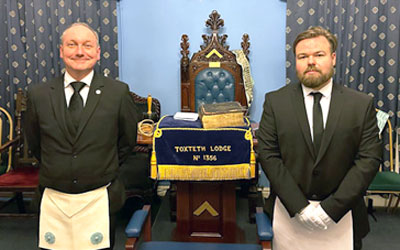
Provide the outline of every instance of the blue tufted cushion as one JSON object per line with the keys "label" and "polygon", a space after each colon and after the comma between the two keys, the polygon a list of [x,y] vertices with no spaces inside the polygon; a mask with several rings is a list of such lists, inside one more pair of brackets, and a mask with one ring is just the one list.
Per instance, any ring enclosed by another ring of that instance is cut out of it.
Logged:
{"label": "blue tufted cushion", "polygon": [[137,210],[133,215],[130,220],[125,230],[125,235],[126,233],[127,237],[139,237],[141,232],[142,226],[147,217],[148,211],[144,210]]}
{"label": "blue tufted cushion", "polygon": [[140,245],[139,250],[189,250],[187,249],[194,250],[262,250],[261,245],[251,244],[241,244],[219,243],[206,243],[184,242],[174,242],[170,241],[166,242],[158,241],[160,242],[154,241],[149,242],[145,242]]}
{"label": "blue tufted cushion", "polygon": [[196,76],[195,81],[195,110],[197,111],[201,104],[219,103],[222,102],[234,101],[235,87],[235,82],[234,78],[230,72],[222,68],[208,68],[203,70]]}

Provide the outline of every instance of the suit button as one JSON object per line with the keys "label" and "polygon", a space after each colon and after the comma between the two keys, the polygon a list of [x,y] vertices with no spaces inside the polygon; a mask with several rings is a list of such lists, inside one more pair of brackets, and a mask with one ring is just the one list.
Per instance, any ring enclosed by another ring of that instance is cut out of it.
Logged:
{"label": "suit button", "polygon": [[75,179],[73,181],[74,184],[77,184],[78,181]]}
{"label": "suit button", "polygon": [[76,153],[75,155],[74,153],[73,158],[76,159],[77,157]]}
{"label": "suit button", "polygon": [[314,194],[310,197],[314,200],[316,200],[318,198],[316,194]]}
{"label": "suit button", "polygon": [[320,173],[321,172],[317,170],[313,170],[312,174],[315,176],[318,176]]}

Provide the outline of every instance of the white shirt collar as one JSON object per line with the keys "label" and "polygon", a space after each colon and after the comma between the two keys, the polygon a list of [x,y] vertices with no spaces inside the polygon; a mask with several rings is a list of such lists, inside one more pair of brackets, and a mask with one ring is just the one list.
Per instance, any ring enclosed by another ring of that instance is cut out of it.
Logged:
{"label": "white shirt collar", "polygon": [[[74,79],[66,70],[64,77],[64,86],[65,88],[69,86],[71,82],[75,82],[78,80]],[[94,71],[93,69],[90,73],[81,80],[80,81],[80,82],[84,82],[89,88],[94,76]]]}
{"label": "white shirt collar", "polygon": [[303,92],[304,97],[306,97],[311,94],[309,93],[315,92],[319,92],[325,97],[331,98],[330,97],[330,96],[332,93],[333,82],[332,77],[329,81],[329,83],[322,88],[320,90],[316,91],[314,89],[307,87],[302,84],[301,84]]}

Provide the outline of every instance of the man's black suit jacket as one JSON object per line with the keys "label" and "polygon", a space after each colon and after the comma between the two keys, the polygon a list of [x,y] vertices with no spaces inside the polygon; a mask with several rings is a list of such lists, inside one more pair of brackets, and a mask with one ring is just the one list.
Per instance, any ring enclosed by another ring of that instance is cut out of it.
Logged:
{"label": "man's black suit jacket", "polygon": [[87,99],[75,137],[68,131],[68,122],[67,107],[64,88],[63,76],[53,79],[46,83],[34,85],[28,90],[28,100],[25,124],[26,133],[31,150],[40,162],[39,184],[42,188],[47,187],[68,193],[80,193],[92,190],[110,183],[108,189],[111,214],[121,208],[125,200],[124,188],[118,177],[119,158],[118,153],[119,148],[128,144],[131,148],[135,145],[136,139],[138,116],[138,111],[129,93],[129,88],[126,84],[107,78],[95,73],[91,84]]}
{"label": "man's black suit jacket", "polygon": [[382,153],[382,146],[378,136],[378,131],[373,98],[364,94],[333,83],[330,107],[319,154],[314,155],[310,129],[306,113],[302,89],[300,84],[290,84],[276,91],[266,94],[263,113],[259,128],[257,132],[259,160],[270,182],[271,188],[271,194],[266,205],[266,211],[271,214],[276,195],[278,196],[289,213],[292,217],[309,204],[308,200],[320,200],[322,207],[336,223],[350,210],[352,209],[354,234],[355,238],[362,239],[369,231],[369,227],[366,209],[363,199],[366,190],[378,170]]}

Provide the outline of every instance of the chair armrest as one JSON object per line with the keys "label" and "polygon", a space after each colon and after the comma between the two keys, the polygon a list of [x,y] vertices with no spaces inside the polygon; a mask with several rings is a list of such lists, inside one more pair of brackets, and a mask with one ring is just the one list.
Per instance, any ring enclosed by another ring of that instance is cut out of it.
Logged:
{"label": "chair armrest", "polygon": [[139,241],[139,237],[143,235],[144,241],[151,241],[151,218],[150,205],[145,205],[142,209],[135,211],[128,224],[125,230],[125,234],[126,234],[128,238],[125,244],[125,249],[136,249],[138,241]]}
{"label": "chair armrest", "polygon": [[148,213],[148,211],[142,209],[135,211],[135,212],[131,218],[125,230],[125,233],[127,237],[137,237],[137,239],[140,235],[142,230],[142,227],[147,217]]}
{"label": "chair armrest", "polygon": [[256,210],[256,217],[257,233],[260,241],[271,241],[273,237],[272,227],[271,224],[270,220],[266,214],[264,213],[262,208],[261,207],[257,207]]}
{"label": "chair armrest", "polygon": [[18,136],[12,140],[8,141],[2,145],[0,147],[0,153],[4,152],[6,150],[11,146],[12,146],[18,142],[20,138],[20,136]]}

